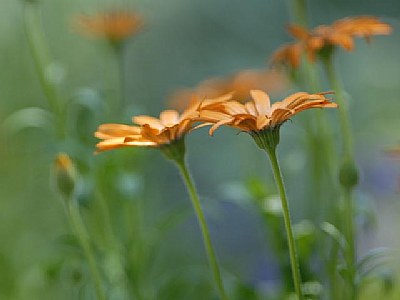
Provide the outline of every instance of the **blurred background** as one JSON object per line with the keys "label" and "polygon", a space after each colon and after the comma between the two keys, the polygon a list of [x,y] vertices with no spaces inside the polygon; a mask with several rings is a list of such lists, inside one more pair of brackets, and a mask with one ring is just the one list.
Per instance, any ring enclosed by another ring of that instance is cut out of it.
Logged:
{"label": "blurred background", "polygon": [[[2,0],[0,4],[0,125],[0,299],[93,299],[93,294],[84,287],[90,279],[77,246],[71,235],[62,202],[52,186],[51,167],[58,152],[66,152],[72,157],[81,175],[78,197],[91,235],[101,246],[103,222],[97,211],[96,199],[103,198],[108,206],[112,229],[124,248],[130,243],[142,249],[143,265],[134,267],[130,278],[141,277],[143,299],[215,299],[198,226],[187,194],[176,169],[156,150],[126,149],[94,155],[96,140],[92,135],[99,124],[113,122],[130,124],[130,116],[137,114],[158,115],[160,111],[174,104],[173,95],[182,88],[193,88],[209,78],[230,76],[245,69],[265,69],[269,57],[280,45],[292,41],[284,28],[290,21],[290,11],[285,1],[262,0],[240,1],[216,0],[134,0],[130,1],[70,0],[41,0],[40,16],[51,60],[45,72],[67,104],[67,137],[61,141],[54,138],[51,128],[51,116],[46,114],[47,105],[29,48],[24,20],[24,1]],[[386,156],[385,150],[400,144],[400,83],[400,3],[395,0],[376,1],[368,0],[308,0],[310,25],[329,24],[339,18],[358,15],[375,15],[394,27],[392,35],[373,37],[371,44],[359,39],[354,52],[339,51],[336,61],[349,97],[357,160],[361,171],[361,181],[356,191],[359,256],[376,247],[399,249],[400,179],[400,159]],[[267,158],[255,145],[249,136],[224,128],[210,138],[205,128],[187,137],[188,161],[198,188],[227,285],[239,299],[257,299],[255,293],[277,300],[284,285],[270,226],[264,214],[274,215],[273,202],[263,202],[264,211],[260,213],[260,202],[256,198],[272,200],[276,193]],[[320,221],[309,220],[312,200],[307,198],[310,183],[305,132],[301,117],[296,117],[283,127],[279,150],[294,223],[303,222],[299,228],[312,239]],[[143,19],[143,28],[124,45],[121,73],[110,45],[103,40],[82,36],[73,25],[76,15],[92,15],[115,7],[137,12]],[[123,77],[122,93],[127,107],[118,115],[108,114],[110,100],[119,88],[117,77]],[[384,283],[379,282],[368,287],[359,298],[374,299],[382,296]],[[300,89],[288,83],[286,88],[273,92],[273,102]],[[130,206],[136,207],[138,201],[141,207],[141,215],[129,215]],[[392,290],[382,299],[399,299],[399,291]],[[318,273],[318,259],[311,254],[311,269]],[[328,116],[336,128],[336,111],[328,111]],[[319,246],[312,242],[305,242],[310,254]],[[395,267],[391,279],[396,287],[399,278]],[[330,89],[321,75],[324,90]],[[311,116],[314,111],[306,111],[304,117]],[[108,257],[99,254],[103,262]]]}

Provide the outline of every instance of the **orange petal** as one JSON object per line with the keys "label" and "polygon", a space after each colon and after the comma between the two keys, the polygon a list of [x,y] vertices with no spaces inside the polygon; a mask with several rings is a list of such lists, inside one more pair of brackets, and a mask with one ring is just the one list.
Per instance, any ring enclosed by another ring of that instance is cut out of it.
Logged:
{"label": "orange petal", "polygon": [[240,114],[245,114],[247,113],[246,109],[244,105],[236,101],[231,101],[224,103],[224,108],[226,112],[227,113],[231,115]]}
{"label": "orange petal", "polygon": [[138,134],[140,134],[140,127],[121,124],[104,124],[100,125],[95,133],[96,138],[105,139],[115,137],[123,137],[127,135]]}
{"label": "orange petal", "polygon": [[258,130],[262,130],[264,128],[270,123],[270,119],[268,118],[264,115],[259,115],[257,118],[256,125]]}
{"label": "orange petal", "polygon": [[149,141],[128,141],[124,143],[124,145],[129,146],[134,146],[151,147],[156,147],[160,145],[155,142]]}
{"label": "orange petal", "polygon": [[264,92],[260,90],[251,90],[250,92],[255,104],[255,106],[258,112],[258,114],[263,115],[267,115],[267,114],[270,110],[270,99],[268,95]]}
{"label": "orange petal", "polygon": [[222,120],[230,119],[231,117],[230,115],[220,112],[208,110],[203,110],[200,112],[200,116],[199,119],[204,122],[210,122],[214,123],[218,122]]}
{"label": "orange petal", "polygon": [[125,146],[123,137],[119,138],[108,139],[103,141],[102,141],[96,144],[96,149],[97,147],[98,151],[103,151],[115,149],[120,148]]}
{"label": "orange petal", "polygon": [[257,111],[255,105],[255,103],[253,102],[247,102],[246,104],[245,102],[245,107],[250,115],[257,116]]}
{"label": "orange petal", "polygon": [[159,119],[150,116],[144,115],[139,115],[141,116],[136,116],[132,118],[133,122],[140,125],[148,125],[153,128],[160,130],[162,130],[164,127],[161,123]]}
{"label": "orange petal", "polygon": [[228,119],[222,120],[216,123],[210,128],[209,133],[212,137],[215,131],[216,130],[221,126],[226,124],[230,124],[228,123],[232,122],[232,118]]}
{"label": "orange petal", "polygon": [[291,24],[287,26],[287,28],[288,32],[293,36],[298,39],[303,40],[307,39],[309,36],[309,34],[307,30],[303,27],[298,25]]}
{"label": "orange petal", "polygon": [[160,113],[160,120],[163,126],[172,126],[179,123],[179,113],[175,110],[166,110]]}

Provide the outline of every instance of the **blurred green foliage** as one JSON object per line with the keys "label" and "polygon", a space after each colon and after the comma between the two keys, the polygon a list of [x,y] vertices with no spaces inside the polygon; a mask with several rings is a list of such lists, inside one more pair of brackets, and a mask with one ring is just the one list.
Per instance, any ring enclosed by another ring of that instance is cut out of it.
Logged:
{"label": "blurred green foliage", "polygon": [[[156,115],[167,106],[169,94],[181,87],[190,87],[209,77],[226,75],[248,68],[263,68],[269,55],[282,44],[290,40],[284,29],[290,18],[285,1],[173,0],[149,0],[119,1],[118,5],[138,10],[145,20],[144,30],[130,41],[125,52],[123,70],[128,105],[119,116],[111,116],[109,104],[117,89],[118,70],[111,50],[105,42],[82,38],[71,26],[74,15],[94,13],[115,6],[115,1],[40,0],[44,32],[52,60],[46,72],[67,103],[67,138],[60,142],[53,138],[52,121],[29,48],[23,20],[23,0],[2,0],[0,4],[0,169],[0,299],[93,299],[94,295],[87,266],[78,242],[71,232],[62,203],[50,184],[50,167],[58,151],[67,152],[77,165],[81,176],[76,196],[93,241],[96,257],[102,264],[111,299],[123,299],[133,294],[139,299],[215,299],[198,228],[183,186],[175,169],[154,150],[129,149],[93,156],[95,141],[93,133],[99,124],[109,122],[129,123],[131,115],[145,113]],[[359,256],[378,246],[395,248],[394,263],[362,281],[360,299],[399,299],[398,231],[400,163],[385,157],[383,149],[400,143],[400,103],[399,99],[400,57],[399,29],[400,3],[395,0],[379,1],[309,0],[311,24],[329,23],[344,16],[369,14],[380,16],[394,27],[394,33],[387,37],[377,37],[369,44],[359,40],[353,53],[339,53],[338,64],[347,93],[351,95],[349,103],[356,140],[356,157],[361,169],[360,185],[357,191],[359,232]],[[190,164],[199,189],[227,284],[235,299],[279,299],[282,285],[289,284],[290,269],[280,267],[287,256],[276,194],[266,159],[247,136],[224,129],[212,139],[202,130],[187,138]],[[300,251],[306,270],[309,290],[323,293],[314,282],[322,266],[313,266],[317,237],[321,235],[319,224],[307,223],[312,209],[307,194],[310,179],[302,119],[296,118],[282,129],[280,152]],[[376,225],[362,227],[371,214],[376,216]],[[335,123],[335,112],[328,112],[330,120]]]}

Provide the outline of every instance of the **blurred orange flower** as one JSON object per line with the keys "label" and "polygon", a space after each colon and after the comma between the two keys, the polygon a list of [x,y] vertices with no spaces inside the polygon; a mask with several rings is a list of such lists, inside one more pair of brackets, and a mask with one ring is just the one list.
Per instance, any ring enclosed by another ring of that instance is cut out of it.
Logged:
{"label": "blurred orange flower", "polygon": [[82,15],[77,17],[75,20],[75,24],[78,31],[90,36],[99,37],[107,39],[113,43],[119,43],[134,35],[143,25],[141,17],[136,14],[137,13],[126,11],[120,11],[116,10],[111,12],[98,13],[92,16],[86,16]]}
{"label": "blurred orange flower", "polygon": [[138,125],[110,124],[106,124],[100,125],[95,133],[96,137],[103,140],[96,145],[98,151],[112,150],[117,148],[133,146],[156,147],[160,147],[170,144],[183,138],[185,134],[196,128],[202,126],[193,127],[198,120],[199,114],[199,110],[206,108],[210,109],[219,103],[227,101],[231,98],[231,93],[218,98],[201,100],[194,97],[188,108],[181,114],[175,110],[166,110],[160,113],[159,118],[143,115],[132,117],[133,122]]}
{"label": "blurred orange flower", "polygon": [[180,108],[187,105],[187,101],[193,97],[202,98],[212,98],[219,97],[228,93],[233,92],[236,98],[240,101],[248,100],[250,90],[255,89],[265,89],[271,91],[271,93],[278,93],[284,90],[289,84],[289,82],[283,72],[276,69],[245,69],[235,74],[225,77],[217,77],[211,78],[202,82],[196,87],[192,89],[181,89],[172,94],[170,98],[170,102],[173,107]]}
{"label": "blurred orange flower", "polygon": [[272,55],[270,62],[273,66],[283,65],[287,65],[293,68],[298,68],[301,62],[301,57],[303,49],[302,45],[299,43],[290,43],[292,44],[288,44],[284,45],[275,51]]}
{"label": "blurred orange flower", "polygon": [[389,156],[393,158],[400,159],[400,146],[398,146],[393,148],[387,149],[385,151]]}
{"label": "blurred orange flower", "polygon": [[314,62],[318,53],[325,48],[339,46],[348,51],[352,51],[354,47],[354,38],[358,37],[362,37],[369,41],[372,35],[387,35],[392,32],[392,28],[389,24],[382,22],[377,18],[372,16],[361,16],[357,17],[350,17],[339,20],[330,25],[321,25],[311,30],[309,30],[297,25],[289,25],[288,31],[298,42],[279,48],[272,56],[272,63],[278,63],[285,62],[294,68],[298,67],[300,61],[300,57],[303,52],[306,53],[310,61]]}
{"label": "blurred orange flower", "polygon": [[312,108],[326,108],[331,107],[336,108],[337,104],[329,101],[324,95],[332,93],[329,92],[314,94],[310,94],[303,92],[296,93],[286,98],[271,105],[269,95],[260,90],[252,90],[251,93],[253,100],[243,104],[237,101],[228,101],[216,104],[211,109],[207,107],[200,110],[200,120],[206,124],[212,125],[209,132],[212,136],[214,131],[223,125],[227,125],[249,133],[256,133],[264,130],[277,128],[294,115],[304,110]]}

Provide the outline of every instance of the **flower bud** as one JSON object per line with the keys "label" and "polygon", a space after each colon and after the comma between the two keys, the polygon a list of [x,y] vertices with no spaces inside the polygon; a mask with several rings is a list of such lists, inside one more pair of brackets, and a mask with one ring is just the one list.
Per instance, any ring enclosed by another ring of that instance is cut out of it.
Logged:
{"label": "flower bud", "polygon": [[348,188],[353,188],[356,184],[357,186],[359,178],[358,174],[358,171],[356,165],[351,161],[345,161],[341,166],[339,173],[339,177],[340,183],[343,187]]}
{"label": "flower bud", "polygon": [[57,190],[63,197],[67,198],[71,197],[74,192],[76,184],[76,178],[77,176],[75,168],[72,161],[68,155],[64,153],[59,153],[55,159],[53,167],[54,169],[54,180],[55,186]]}

